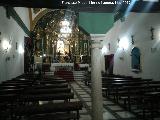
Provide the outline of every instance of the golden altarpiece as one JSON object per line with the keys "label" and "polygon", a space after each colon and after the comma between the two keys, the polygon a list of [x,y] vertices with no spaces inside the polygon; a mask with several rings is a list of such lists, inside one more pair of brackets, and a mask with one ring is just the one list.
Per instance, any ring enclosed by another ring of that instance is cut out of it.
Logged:
{"label": "golden altarpiece", "polygon": [[[78,26],[78,13],[77,15],[74,11],[68,10],[62,10],[56,9],[58,10],[45,9],[43,13],[39,19],[34,23],[33,31],[34,49],[34,56],[39,59],[41,58],[42,62],[45,63],[89,63],[90,61],[90,42],[89,44],[90,37],[88,33],[84,31],[81,27]],[[38,9],[33,9],[33,13],[37,13],[42,10],[37,8]]]}

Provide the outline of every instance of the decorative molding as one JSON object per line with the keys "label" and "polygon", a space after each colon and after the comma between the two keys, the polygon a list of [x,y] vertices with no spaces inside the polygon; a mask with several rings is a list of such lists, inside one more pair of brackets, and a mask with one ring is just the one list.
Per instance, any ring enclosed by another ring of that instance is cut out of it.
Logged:
{"label": "decorative molding", "polygon": [[101,49],[102,47],[102,45],[100,44],[95,44],[95,43],[91,45],[92,50],[93,48],[97,48]]}
{"label": "decorative molding", "polygon": [[106,35],[104,34],[90,34],[91,38],[91,48],[97,48],[102,49],[103,45],[102,47],[101,43],[105,38]]}
{"label": "decorative molding", "polygon": [[53,10],[49,9],[46,9],[44,10],[37,15],[32,22],[32,26],[31,30],[33,31],[33,30],[36,25],[36,24],[46,13],[57,10],[58,9]]}
{"label": "decorative molding", "polygon": [[97,48],[102,49],[102,47],[101,40],[90,40],[92,41],[91,44],[91,48]]}
{"label": "decorative molding", "polygon": [[93,40],[101,41],[105,39],[106,34],[90,34],[91,38],[91,42]]}

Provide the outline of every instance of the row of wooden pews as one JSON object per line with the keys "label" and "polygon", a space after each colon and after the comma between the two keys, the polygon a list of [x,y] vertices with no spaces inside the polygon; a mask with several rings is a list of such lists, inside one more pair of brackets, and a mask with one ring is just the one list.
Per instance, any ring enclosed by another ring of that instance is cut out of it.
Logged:
{"label": "row of wooden pews", "polygon": [[49,75],[50,76],[44,75],[42,80],[38,75],[34,74],[25,74],[10,80],[5,81],[0,84],[0,119],[7,120],[7,119],[16,120],[20,120],[24,117],[28,120],[52,120],[78,120],[80,116],[79,117],[79,112],[82,108],[82,102],[78,101],[72,102],[69,100],[74,98],[74,94],[72,93],[68,83],[67,81],[61,78],[59,78]]}
{"label": "row of wooden pews", "polygon": [[[108,76],[103,76],[102,79],[102,87],[105,88],[106,96],[111,99],[112,99],[117,103],[121,105],[128,110],[133,112],[137,114],[138,117],[145,119],[147,118],[152,119],[158,115],[160,111],[160,100],[158,103],[157,101],[160,97],[160,81],[153,81],[150,79],[132,78],[134,77],[128,76],[117,76],[112,75]],[[154,107],[155,106],[157,107]]]}
{"label": "row of wooden pews", "polygon": [[[160,115],[160,81],[154,81],[151,79],[133,78],[132,76],[112,75],[102,74],[102,89],[106,97],[112,100],[116,103],[120,105],[126,109],[134,113],[140,118],[144,119],[148,119],[150,120]],[[86,85],[90,86],[91,82],[91,74],[89,73],[84,81]]]}

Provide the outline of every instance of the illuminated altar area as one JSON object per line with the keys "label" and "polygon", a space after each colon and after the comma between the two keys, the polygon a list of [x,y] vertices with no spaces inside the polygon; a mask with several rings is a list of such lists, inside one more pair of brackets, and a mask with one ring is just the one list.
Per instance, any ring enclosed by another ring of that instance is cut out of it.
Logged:
{"label": "illuminated altar area", "polygon": [[91,36],[78,25],[78,14],[72,11],[68,10],[60,10],[42,9],[34,8],[36,9],[32,9],[33,14],[34,14],[33,18],[34,18],[32,27],[33,31],[32,33],[34,41],[34,62],[37,67],[37,64],[41,65],[42,64],[49,64],[52,70],[66,69],[73,70],[75,66],[75,63],[80,65],[82,67],[87,67],[90,62],[90,41],[89,43],[90,37]]}

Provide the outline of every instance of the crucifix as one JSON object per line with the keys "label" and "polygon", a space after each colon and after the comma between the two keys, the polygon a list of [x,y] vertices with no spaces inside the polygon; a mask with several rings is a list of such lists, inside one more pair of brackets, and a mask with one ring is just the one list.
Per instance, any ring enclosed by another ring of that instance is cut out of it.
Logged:
{"label": "crucifix", "polygon": [[110,52],[110,43],[108,43],[108,49]]}
{"label": "crucifix", "polygon": [[117,40],[119,45],[120,39],[118,38]]}
{"label": "crucifix", "polygon": [[131,41],[133,45],[134,43],[134,35],[131,35]]}
{"label": "crucifix", "polygon": [[151,40],[155,39],[154,38],[154,30],[155,30],[152,26],[150,30],[151,32]]}

